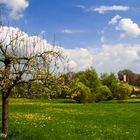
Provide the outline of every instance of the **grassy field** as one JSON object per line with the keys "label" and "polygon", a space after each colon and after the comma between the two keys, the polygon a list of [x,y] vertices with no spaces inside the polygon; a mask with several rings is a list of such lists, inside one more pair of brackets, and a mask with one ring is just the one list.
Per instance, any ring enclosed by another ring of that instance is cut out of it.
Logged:
{"label": "grassy field", "polygon": [[[9,135],[7,139],[12,140],[140,140],[140,103],[105,103],[83,104],[65,103],[61,100],[51,100],[53,101],[45,100],[39,100],[17,99],[10,99],[10,124],[9,129],[10,130]],[[0,109],[1,111],[1,104]],[[1,115],[0,118],[1,120]]]}

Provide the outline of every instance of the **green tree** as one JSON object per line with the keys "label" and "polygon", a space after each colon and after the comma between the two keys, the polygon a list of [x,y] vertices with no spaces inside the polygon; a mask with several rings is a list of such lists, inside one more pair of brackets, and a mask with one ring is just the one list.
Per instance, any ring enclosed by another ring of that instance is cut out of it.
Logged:
{"label": "green tree", "polygon": [[110,74],[105,73],[103,74],[102,74],[100,79],[102,84],[108,87],[112,93],[113,93],[115,89],[118,82],[114,73],[110,73]]}
{"label": "green tree", "polygon": [[140,86],[140,74],[136,74],[136,76],[135,81],[133,85],[138,86]]}
{"label": "green tree", "polygon": [[79,80],[81,82],[86,86],[89,88],[90,88],[91,92],[94,93],[95,93],[96,89],[100,84],[100,81],[96,72],[95,69],[91,68],[89,69],[88,69],[84,71],[78,72],[76,75],[76,76]]}

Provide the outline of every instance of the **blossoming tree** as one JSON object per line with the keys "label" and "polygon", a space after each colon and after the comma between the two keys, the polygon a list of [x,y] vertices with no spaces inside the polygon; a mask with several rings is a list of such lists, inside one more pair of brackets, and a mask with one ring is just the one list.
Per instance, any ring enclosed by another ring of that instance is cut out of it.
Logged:
{"label": "blossoming tree", "polygon": [[2,133],[6,135],[8,134],[8,107],[9,97],[12,92],[12,89],[17,85],[23,84],[23,83],[27,84],[31,84],[33,81],[37,81],[42,80],[47,78],[48,72],[53,72],[56,67],[58,62],[62,59],[62,52],[60,47],[56,47],[51,45],[45,40],[41,39],[40,37],[34,36],[29,37],[27,34],[21,31],[17,28],[7,27],[0,27],[0,92],[2,95]]}

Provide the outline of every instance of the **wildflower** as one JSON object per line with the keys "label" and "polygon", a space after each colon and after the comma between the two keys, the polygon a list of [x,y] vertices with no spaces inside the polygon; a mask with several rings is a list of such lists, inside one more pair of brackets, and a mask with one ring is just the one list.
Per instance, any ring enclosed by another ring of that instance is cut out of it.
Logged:
{"label": "wildflower", "polygon": [[1,133],[0,136],[2,138],[6,138],[7,136],[7,134],[5,134]]}

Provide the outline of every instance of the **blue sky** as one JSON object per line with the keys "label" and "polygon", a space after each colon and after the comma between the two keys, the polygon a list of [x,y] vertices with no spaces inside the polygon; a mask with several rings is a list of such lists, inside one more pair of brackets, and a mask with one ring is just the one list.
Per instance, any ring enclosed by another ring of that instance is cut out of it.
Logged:
{"label": "blue sky", "polygon": [[[4,24],[10,23],[10,26],[18,27],[22,30],[26,32],[30,35],[34,35],[38,34],[46,39],[52,44],[55,36],[56,43],[62,45],[71,58],[73,64],[80,70],[81,70],[82,63],[88,63],[96,68],[100,72],[116,71],[120,69],[127,68],[131,69],[139,73],[139,61],[140,31],[140,1],[138,0],[39,0],[0,0],[0,3],[4,3],[3,10],[4,15],[5,13]],[[82,58],[82,57],[79,53],[83,54],[83,60],[82,62],[79,62],[77,56],[75,59],[73,54],[77,55]],[[88,61],[84,61],[85,57]],[[92,58],[90,62],[88,58]],[[115,65],[112,61],[116,62]]]}
{"label": "blue sky", "polygon": [[[53,41],[54,35],[55,33],[56,38],[56,42],[61,44],[65,47],[68,48],[85,47],[89,47],[93,46],[93,47],[100,44],[100,32],[105,29],[106,41],[109,43],[121,42],[125,42],[126,40],[120,40],[118,36],[119,32],[115,31],[113,27],[108,25],[109,20],[115,16],[117,14],[121,15],[119,16],[130,18],[138,24],[140,23],[139,15],[140,13],[139,7],[138,7],[140,3],[139,0],[40,0],[42,1],[36,0],[29,0],[29,5],[23,13],[24,17],[19,20],[10,20],[10,24],[14,26],[18,26],[29,33],[30,34],[39,34],[43,31],[45,31],[44,36],[47,39],[51,42]],[[98,12],[93,11],[89,11],[86,9],[93,7],[91,8],[95,8],[103,5],[106,6],[120,5],[129,7],[129,10],[125,11],[113,11],[107,12],[103,14],[99,14]],[[65,30],[71,31],[71,33],[62,32]],[[85,9],[80,7],[81,6],[86,7]],[[134,41],[132,40],[127,40],[129,41]]]}

